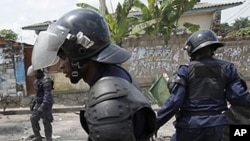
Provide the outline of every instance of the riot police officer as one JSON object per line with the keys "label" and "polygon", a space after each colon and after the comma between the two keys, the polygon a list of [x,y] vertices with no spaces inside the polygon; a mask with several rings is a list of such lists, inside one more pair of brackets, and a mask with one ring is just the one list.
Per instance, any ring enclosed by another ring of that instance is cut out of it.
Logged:
{"label": "riot police officer", "polygon": [[48,27],[47,31],[42,31],[38,36],[38,38],[34,46],[32,57],[32,64],[36,70],[37,69],[53,65],[57,62],[59,55],[59,66],[62,72],[69,78],[72,83],[78,83],[82,78],[90,87],[89,93],[87,95],[87,99],[85,110],[81,111],[80,118],[82,126],[89,136],[88,141],[140,141],[147,140],[153,133],[155,125],[155,114],[147,100],[134,83],[131,76],[121,65],[124,62],[129,59],[131,55],[129,51],[115,44],[111,43],[109,28],[105,20],[100,14],[93,10],[85,8],[80,8],[68,12]]}
{"label": "riot police officer", "polygon": [[233,105],[241,105],[250,106],[250,96],[247,90],[246,84],[239,74],[234,64],[224,60],[218,59],[213,56],[216,49],[224,46],[224,43],[220,42],[214,32],[210,30],[199,30],[191,35],[187,40],[185,44],[185,49],[190,57],[190,62],[186,65],[181,65],[175,75],[169,79],[168,86],[171,93],[169,98],[157,113],[157,123],[156,128],[158,129],[176,114],[176,120],[174,123],[176,131],[171,140],[174,141],[222,141],[223,128],[227,123],[226,117],[223,113],[223,111],[227,110],[227,100]]}
{"label": "riot police officer", "polygon": [[45,137],[46,141],[52,141],[52,120],[53,122],[52,107],[54,102],[52,94],[53,84],[51,79],[45,75],[42,69],[34,70],[33,66],[28,67],[27,75],[30,76],[34,76],[37,78],[34,82],[34,88],[36,89],[36,93],[32,100],[32,104],[31,108],[32,114],[30,119],[32,128],[34,134],[31,139],[33,140],[31,141],[42,141],[42,137],[40,133],[40,128],[39,121],[42,117],[44,128]]}

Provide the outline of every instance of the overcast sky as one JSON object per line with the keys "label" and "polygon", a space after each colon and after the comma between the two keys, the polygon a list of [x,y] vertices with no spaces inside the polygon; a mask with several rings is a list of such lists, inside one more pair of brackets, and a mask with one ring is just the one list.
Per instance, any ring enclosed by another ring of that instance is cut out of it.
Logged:
{"label": "overcast sky", "polygon": [[[5,29],[10,29],[14,31],[14,32],[18,34],[18,42],[21,42],[30,44],[34,44],[36,37],[35,31],[23,30],[21,28],[25,26],[52,20],[55,20],[59,18],[64,14],[69,11],[78,8],[75,3],[81,3],[83,2],[95,6],[99,9],[99,0],[0,0],[0,30]],[[226,22],[231,23],[236,19],[240,17],[250,17],[250,0],[246,0],[242,5],[227,9],[222,11],[222,22]],[[218,3],[228,3],[232,2],[245,1],[243,0],[201,0],[201,2]],[[118,2],[123,2],[123,0],[106,0],[106,2],[110,12],[112,11],[111,6],[112,4],[114,11]],[[141,0],[146,3],[147,0]]]}

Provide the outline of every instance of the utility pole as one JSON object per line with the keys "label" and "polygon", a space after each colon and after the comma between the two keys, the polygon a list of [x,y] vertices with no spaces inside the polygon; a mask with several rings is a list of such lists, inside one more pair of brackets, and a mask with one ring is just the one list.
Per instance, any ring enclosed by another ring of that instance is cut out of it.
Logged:
{"label": "utility pole", "polygon": [[106,11],[105,6],[105,0],[99,0],[100,5],[100,9],[99,10],[102,15],[105,16],[105,9]]}

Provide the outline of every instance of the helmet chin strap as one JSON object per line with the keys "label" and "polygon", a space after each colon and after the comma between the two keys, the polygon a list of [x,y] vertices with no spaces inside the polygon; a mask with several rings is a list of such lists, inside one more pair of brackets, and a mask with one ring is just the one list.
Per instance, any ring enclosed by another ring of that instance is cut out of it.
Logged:
{"label": "helmet chin strap", "polygon": [[79,72],[81,68],[80,63],[78,62],[73,62],[71,63],[72,71],[71,76],[74,77],[78,77],[79,76]]}
{"label": "helmet chin strap", "polygon": [[81,71],[84,71],[82,66],[87,62],[73,61],[71,63],[72,72],[71,75],[71,82],[74,83],[78,83],[78,82],[83,76],[84,72]]}

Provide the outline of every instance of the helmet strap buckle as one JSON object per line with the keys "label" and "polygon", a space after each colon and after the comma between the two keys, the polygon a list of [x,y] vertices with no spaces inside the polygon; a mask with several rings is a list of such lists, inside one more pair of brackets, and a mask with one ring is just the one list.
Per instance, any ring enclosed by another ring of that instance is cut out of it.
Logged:
{"label": "helmet strap buckle", "polygon": [[81,69],[81,67],[79,63],[80,62],[73,62],[71,63],[72,69],[72,73],[70,74],[74,77],[78,77],[79,73],[78,72],[79,69]]}
{"label": "helmet strap buckle", "polygon": [[77,44],[79,44],[83,46],[83,47],[87,49],[91,47],[92,45],[93,47],[94,42],[91,40],[85,35],[81,32],[78,32],[76,36],[77,36],[77,41],[76,39]]}
{"label": "helmet strap buckle", "polygon": [[78,77],[79,75],[78,71],[72,71],[71,75],[74,77]]}
{"label": "helmet strap buckle", "polygon": [[66,38],[66,39],[76,42],[76,43],[81,45],[82,46],[86,49],[91,48],[89,47],[93,46],[94,42],[91,40],[85,35],[81,32],[78,32],[77,35],[74,35],[69,33]]}

